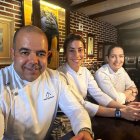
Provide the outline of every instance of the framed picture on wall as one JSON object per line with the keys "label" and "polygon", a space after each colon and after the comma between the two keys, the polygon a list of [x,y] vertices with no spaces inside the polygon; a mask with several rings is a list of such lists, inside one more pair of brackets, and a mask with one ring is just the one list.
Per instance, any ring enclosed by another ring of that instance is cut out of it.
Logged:
{"label": "framed picture on wall", "polygon": [[0,14],[0,65],[7,65],[11,64],[12,61],[10,52],[12,45],[12,40],[14,32],[14,19],[12,18],[8,18],[4,16],[1,16]]}
{"label": "framed picture on wall", "polygon": [[117,43],[109,42],[104,42],[103,53],[103,60],[106,64],[107,60],[107,58],[108,50],[111,46],[116,44]]}
{"label": "framed picture on wall", "polygon": [[94,35],[92,34],[88,34],[87,37],[87,57],[93,57],[94,55]]}
{"label": "framed picture on wall", "polygon": [[103,61],[104,54],[103,50],[104,51],[103,47],[104,49],[104,43],[100,42],[98,42],[98,44],[97,51],[98,49],[97,56],[97,60],[102,61]]}
{"label": "framed picture on wall", "polygon": [[[40,11],[41,25],[41,29],[44,31],[48,38],[48,42],[49,50],[51,50],[52,54],[51,57],[48,58],[48,67],[53,69],[57,69],[59,65],[59,36],[60,38],[62,37],[60,33],[59,35],[59,29],[58,24],[60,25],[62,24],[60,20],[61,18],[61,20],[65,20],[65,9],[56,5],[49,3],[44,0],[40,0]],[[65,27],[65,25],[62,26]]]}

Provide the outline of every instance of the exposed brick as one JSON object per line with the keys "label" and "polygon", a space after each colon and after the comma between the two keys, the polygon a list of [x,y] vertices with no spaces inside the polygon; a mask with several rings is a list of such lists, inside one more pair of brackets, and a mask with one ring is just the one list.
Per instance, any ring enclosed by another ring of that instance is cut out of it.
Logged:
{"label": "exposed brick", "polygon": [[[16,1],[12,0],[11,3],[18,6],[21,6],[21,1],[19,0]],[[7,0],[7,1],[8,1],[9,0]]]}
{"label": "exposed brick", "polygon": [[0,6],[0,10],[4,10],[4,7]]}
{"label": "exposed brick", "polygon": [[6,8],[5,10],[11,13],[16,14],[21,14],[21,10],[20,12],[13,9]]}
{"label": "exposed brick", "polygon": [[13,5],[7,3],[1,2],[0,1],[0,5],[11,8],[13,8]]}
{"label": "exposed brick", "polygon": [[22,19],[15,19],[15,22],[21,23],[22,21]]}
{"label": "exposed brick", "polygon": [[5,1],[0,1],[0,15],[6,16],[9,17],[13,17],[15,22],[15,31],[20,27],[22,26],[22,22],[21,9],[20,11],[21,7],[21,1],[19,0],[3,0]]}
{"label": "exposed brick", "polygon": [[21,27],[23,25],[19,23],[15,23],[16,28],[17,27]]}
{"label": "exposed brick", "polygon": [[12,13],[8,13],[4,11],[0,11],[0,14],[5,16],[14,17],[14,15]]}
{"label": "exposed brick", "polygon": [[15,18],[22,19],[22,16],[20,15],[15,15]]}
{"label": "exposed brick", "polygon": [[14,9],[19,10],[21,10],[21,7],[17,6],[14,5]]}

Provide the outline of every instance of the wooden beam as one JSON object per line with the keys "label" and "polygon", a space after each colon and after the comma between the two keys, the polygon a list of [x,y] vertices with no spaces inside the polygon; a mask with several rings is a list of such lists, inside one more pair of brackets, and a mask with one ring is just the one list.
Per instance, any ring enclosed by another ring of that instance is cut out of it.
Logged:
{"label": "wooden beam", "polygon": [[66,10],[65,15],[66,13],[65,18],[65,27],[66,35],[65,33],[66,37],[70,32],[70,11],[68,10]]}
{"label": "wooden beam", "polygon": [[59,6],[63,8],[68,9],[70,8],[70,4],[72,3],[72,0],[45,0],[45,1]]}
{"label": "wooden beam", "polygon": [[25,20],[24,9],[24,2],[25,1],[21,0],[21,7],[22,19],[22,26],[26,25],[25,24]]}
{"label": "wooden beam", "polygon": [[140,28],[136,28],[132,29],[120,29],[118,32],[119,36],[117,37],[119,37],[119,41],[121,41],[127,39],[137,39],[138,38],[139,40],[140,32]]}
{"label": "wooden beam", "polygon": [[41,20],[40,13],[40,4],[39,0],[34,0],[32,1],[33,9],[32,22],[32,24],[40,28],[41,28],[41,22],[40,18]]}
{"label": "wooden beam", "polygon": [[140,18],[133,20],[117,25],[116,27],[119,28],[133,24],[140,22]]}
{"label": "wooden beam", "polygon": [[137,28],[125,29],[121,29],[117,30],[119,31],[119,33],[123,34],[127,33],[131,32],[129,33],[134,32],[140,32],[140,27],[135,27]]}
{"label": "wooden beam", "polygon": [[128,10],[134,9],[135,8],[139,8],[140,6],[140,1],[139,3],[129,4],[131,5],[124,6],[117,8],[109,10],[102,12],[96,14],[90,15],[89,16],[91,19],[99,17],[104,16],[111,14],[112,14],[125,11]]}
{"label": "wooden beam", "polygon": [[96,4],[102,2],[107,1],[105,0],[89,0],[82,2],[78,4],[74,5],[70,7],[71,10],[75,10],[79,9],[83,7],[85,7]]}

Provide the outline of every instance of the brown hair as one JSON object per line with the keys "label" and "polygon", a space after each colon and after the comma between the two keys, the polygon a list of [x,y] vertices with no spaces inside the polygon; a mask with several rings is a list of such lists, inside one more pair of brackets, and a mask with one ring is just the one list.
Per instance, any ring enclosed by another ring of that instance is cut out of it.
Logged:
{"label": "brown hair", "polygon": [[112,45],[108,48],[107,55],[109,58],[109,54],[110,55],[112,50],[115,48],[120,48],[124,51],[122,46],[118,45]]}
{"label": "brown hair", "polygon": [[64,47],[64,54],[66,54],[66,51],[68,47],[72,42],[78,40],[76,41],[81,41],[83,43],[84,49],[86,47],[85,44],[85,42],[83,38],[79,35],[71,33],[71,34],[68,35],[64,42],[63,49]]}

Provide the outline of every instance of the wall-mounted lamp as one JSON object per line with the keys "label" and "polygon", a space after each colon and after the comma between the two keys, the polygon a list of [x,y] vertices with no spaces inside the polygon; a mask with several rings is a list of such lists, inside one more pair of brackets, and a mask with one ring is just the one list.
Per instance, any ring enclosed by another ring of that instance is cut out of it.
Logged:
{"label": "wall-mounted lamp", "polygon": [[63,54],[64,50],[62,46],[59,50],[59,52],[62,52]]}

